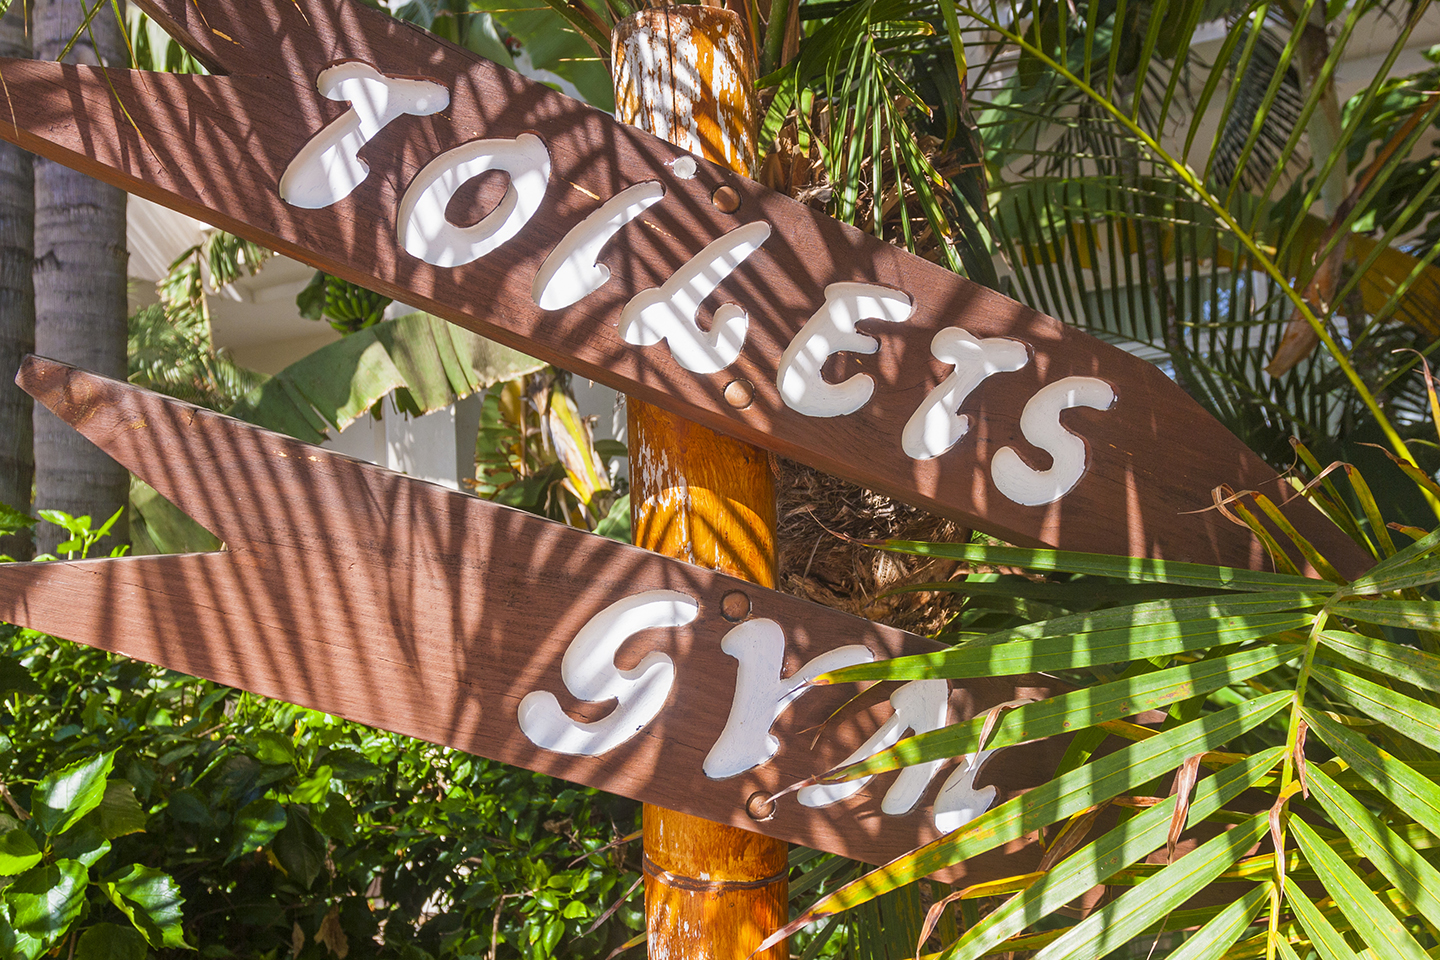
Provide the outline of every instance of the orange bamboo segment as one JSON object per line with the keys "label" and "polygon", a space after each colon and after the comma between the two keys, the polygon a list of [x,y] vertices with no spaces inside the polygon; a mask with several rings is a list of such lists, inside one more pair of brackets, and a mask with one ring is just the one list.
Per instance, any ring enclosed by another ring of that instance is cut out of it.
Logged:
{"label": "orange bamboo segment", "polygon": [[[632,520],[636,545],[771,587],[775,582],[775,492],[766,453],[631,398],[628,403]],[[756,169],[753,73],[741,19],[728,9],[686,5],[645,10],[617,25],[613,37],[617,117],[748,176]],[[788,918],[787,846],[784,842],[647,804],[643,811],[648,955],[659,960],[741,960]],[[767,960],[783,960],[789,953],[783,942],[761,955]]]}
{"label": "orange bamboo segment", "polygon": [[[646,805],[644,823],[645,875],[648,957],[657,960],[744,960],[767,935],[788,922],[788,845],[770,838],[660,807]],[[784,942],[758,955],[765,960],[784,960],[789,954]]]}
{"label": "orange bamboo segment", "polygon": [[655,406],[632,399],[627,402],[628,435],[630,439],[632,525],[637,546],[774,588],[775,582],[775,497],[773,477],[766,452],[682,419]]}
{"label": "orange bamboo segment", "polygon": [[615,26],[612,39],[617,118],[749,177],[757,167],[755,135],[758,113],[751,62],[744,35],[746,30],[736,14],[720,7],[656,7],[638,12]]}

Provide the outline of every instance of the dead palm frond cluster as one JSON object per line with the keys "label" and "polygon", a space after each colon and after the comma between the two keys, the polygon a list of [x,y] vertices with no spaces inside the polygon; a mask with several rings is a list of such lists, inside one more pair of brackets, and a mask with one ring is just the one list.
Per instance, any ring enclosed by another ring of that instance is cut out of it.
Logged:
{"label": "dead palm frond cluster", "polygon": [[[925,635],[941,631],[964,601],[961,594],[910,590],[916,585],[948,580],[962,569],[952,561],[919,559],[876,551],[870,543],[890,539],[964,542],[971,531],[930,513],[795,462],[774,457],[778,502],[777,546],[780,590],[860,616]],[[836,194],[820,145],[833,135],[834,111],[824,99],[806,98],[810,111],[802,118],[799,99],[781,125],[760,167],[760,181],[769,187],[817,209],[827,209]],[[854,223],[888,241],[904,247],[907,234],[915,241],[912,251],[938,264],[945,257],[940,242],[927,223],[901,225],[900,218],[915,212],[916,189],[886,169],[877,175],[863,169],[853,202]],[[938,170],[955,172],[960,160],[939,138],[925,133],[918,143],[928,163]],[[888,164],[885,157],[860,160],[863,167]],[[877,206],[871,183],[886,183]]]}

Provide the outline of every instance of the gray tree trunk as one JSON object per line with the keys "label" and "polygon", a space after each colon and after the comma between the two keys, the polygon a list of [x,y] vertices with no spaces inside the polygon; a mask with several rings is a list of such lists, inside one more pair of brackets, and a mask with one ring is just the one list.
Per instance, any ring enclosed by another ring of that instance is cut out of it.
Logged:
{"label": "gray tree trunk", "polygon": [[[36,352],[120,380],[127,374],[126,335],[127,302],[126,193],[50,161],[35,158],[35,246]],[[35,407],[36,508],[60,509],[75,516],[90,515],[96,527],[128,502],[129,473],[42,407]],[[56,60],[85,20],[80,0],[33,0],[35,58]],[[106,4],[69,51],[66,61],[126,66],[124,39],[112,8]],[[128,526],[123,515],[114,532],[92,555],[104,555],[115,544],[128,542]],[[52,551],[62,532],[46,524],[37,537],[39,549]]]}
{"label": "gray tree trunk", "polygon": [[[34,474],[32,399],[15,385],[12,379],[24,355],[34,350],[35,320],[32,274],[34,259],[34,187],[31,154],[9,144],[0,144],[0,502],[24,511],[30,509]],[[13,3],[0,21],[0,56],[26,58],[31,55],[29,26],[26,22],[27,3]],[[29,559],[34,548],[29,534],[0,538],[0,553],[19,559]]]}

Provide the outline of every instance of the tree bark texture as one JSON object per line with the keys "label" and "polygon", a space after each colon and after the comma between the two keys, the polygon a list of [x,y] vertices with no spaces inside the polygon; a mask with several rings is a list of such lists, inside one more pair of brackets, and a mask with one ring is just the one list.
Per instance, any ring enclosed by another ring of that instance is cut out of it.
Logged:
{"label": "tree bark texture", "polygon": [[[34,475],[33,430],[33,400],[12,381],[23,357],[34,350],[35,312],[32,272],[34,261],[34,201],[33,158],[29,153],[7,143],[0,143],[0,502],[24,511],[30,510]],[[13,2],[0,21],[0,56],[28,59],[31,55],[30,26],[27,22],[28,2]],[[0,553],[22,560],[31,557],[34,544],[29,534],[0,538]]]}
{"label": "tree bark texture", "polygon": [[[627,401],[634,543],[657,552],[773,587],[776,579],[774,479],[766,453],[630,397]],[[675,6],[641,11],[615,27],[613,41],[617,117],[749,177],[756,171],[753,66],[741,19],[729,10],[700,6]],[[648,804],[644,808],[645,893],[648,955],[655,960],[745,960],[765,937],[788,919],[788,845],[781,841]],[[784,942],[763,953],[762,960],[788,956]]]}
{"label": "tree bark texture", "polygon": [[[35,158],[35,249],[36,353],[122,380],[127,374],[126,336],[127,300],[126,193],[55,163]],[[45,409],[34,408],[36,506],[91,516],[96,527],[128,502],[129,476],[125,470]],[[86,12],[79,0],[30,0],[33,6],[35,58],[56,60],[81,29]],[[63,58],[68,62],[124,66],[127,62],[123,34],[112,7],[105,5]],[[112,534],[95,549],[102,555],[115,545],[128,541],[128,525],[123,515]],[[38,549],[51,551],[64,532],[46,524],[37,536]]]}

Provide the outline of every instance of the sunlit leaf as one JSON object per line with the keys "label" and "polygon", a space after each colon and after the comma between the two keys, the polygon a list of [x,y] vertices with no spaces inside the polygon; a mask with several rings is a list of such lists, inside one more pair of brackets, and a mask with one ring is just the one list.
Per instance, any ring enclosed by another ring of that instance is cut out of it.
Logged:
{"label": "sunlit leaf", "polygon": [[1319,879],[1351,924],[1383,960],[1429,960],[1426,952],[1403,925],[1375,896],[1368,887],[1326,844],[1302,819],[1292,818],[1290,828],[1306,858]]}
{"label": "sunlit leaf", "polygon": [[1425,689],[1440,692],[1440,656],[1387,641],[1345,631],[1325,630],[1318,635],[1321,643],[1331,650],[1382,675],[1389,676]]}
{"label": "sunlit leaf", "polygon": [[[1150,854],[1164,843],[1175,804],[1173,796],[1115,827],[1102,837],[1068,857],[1028,887],[988,914],[945,953],[946,960],[975,960],[1003,941],[1111,877],[1116,872]],[[1199,782],[1190,810],[1190,822],[1198,822],[1234,799],[1273,767],[1283,755],[1283,747],[1277,747],[1231,766]]]}
{"label": "sunlit leaf", "polygon": [[1285,879],[1286,898],[1323,960],[1354,960],[1355,954],[1340,934],[1291,877]]}
{"label": "sunlit leaf", "polygon": [[1334,605],[1331,609],[1336,616],[1349,617],[1363,622],[1421,630],[1440,630],[1440,601],[1372,600],[1368,601],[1343,601]]}
{"label": "sunlit leaf", "polygon": [[[540,362],[423,313],[414,313],[375,325],[317,350],[291,365],[240,399],[227,413],[314,444],[324,439],[327,430],[343,429],[388,394],[403,387],[423,413],[438,409],[494,383],[540,368]],[[333,377],[335,369],[352,371],[349,377]]]}
{"label": "sunlit leaf", "polygon": [[[1132,716],[1237,683],[1276,667],[1298,656],[1303,651],[1296,645],[1251,650],[1153,672],[1067,693],[1038,703],[1024,704],[1003,713],[984,746],[993,749],[1076,731],[1103,721]],[[989,717],[983,715],[902,741],[894,747],[845,769],[843,780],[886,771],[899,767],[976,751]]]}
{"label": "sunlit leaf", "polygon": [[815,904],[809,911],[772,936],[773,941],[823,917],[869,901],[876,896],[1028,834],[1106,800],[1173,769],[1190,756],[1213,749],[1263,722],[1290,701],[1291,693],[1281,690],[1208,715],[1111,753],[1048,782],[985,813],[950,835],[937,839],[852,882]]}
{"label": "sunlit leaf", "polygon": [[1389,567],[1382,571],[1374,571],[1350,583],[1344,593],[1354,595],[1378,594],[1440,582],[1440,557],[1428,556],[1397,567]]}
{"label": "sunlit leaf", "polygon": [[4,503],[0,503],[0,535],[14,534],[34,526],[38,520],[33,517]]}
{"label": "sunlit leaf", "polygon": [[1168,960],[1214,960],[1226,953],[1247,930],[1255,918],[1270,899],[1271,886],[1262,884],[1228,905],[1216,916],[1206,923],[1169,956]]}
{"label": "sunlit leaf", "polygon": [[1378,792],[1435,834],[1440,835],[1440,785],[1351,731],[1325,714],[1308,708],[1302,712],[1310,727],[1337,753],[1370,788]]}
{"label": "sunlit leaf", "polygon": [[42,857],[41,851],[31,836],[23,828],[17,827],[0,834],[0,876],[14,876],[20,874],[39,863]]}
{"label": "sunlit leaf", "polygon": [[1372,592],[1366,589],[1367,584],[1376,586],[1373,592],[1383,592],[1384,588],[1378,586],[1392,576],[1406,576],[1406,569],[1413,563],[1421,561],[1431,553],[1440,548],[1440,529],[1424,533],[1419,539],[1398,551],[1392,556],[1378,563],[1362,577],[1352,583],[1347,592],[1359,593]]}
{"label": "sunlit leaf", "polygon": [[184,899],[174,879],[163,872],[138,864],[133,864],[119,876],[110,878],[101,885],[106,895],[115,906],[128,917],[152,947],[187,947],[182,930],[182,907]]}
{"label": "sunlit leaf", "polygon": [[1325,599],[1314,594],[1284,594],[1231,595],[1221,599],[1195,598],[1155,602],[1064,617],[992,635],[958,648],[850,667],[816,678],[819,683],[879,679],[962,678],[1015,675],[1029,672],[1110,664],[1247,641],[1309,626],[1314,617],[1305,610],[1321,605]]}
{"label": "sunlit leaf", "polygon": [[1414,906],[1421,911],[1432,924],[1440,924],[1440,873],[1400,836],[1319,769],[1311,769],[1309,777],[1311,791],[1356,850],[1378,868]]}
{"label": "sunlit leaf", "polygon": [[1385,724],[1394,731],[1434,750],[1440,750],[1440,710],[1397,692],[1341,670],[1332,670],[1317,664],[1312,674],[1338,699]]}
{"label": "sunlit leaf", "polygon": [[19,877],[4,891],[4,900],[9,906],[15,931],[43,940],[62,933],[77,919],[85,905],[86,867],[73,860],[60,860],[52,864],[35,867]]}
{"label": "sunlit leaf", "polygon": [[940,557],[980,564],[1021,567],[1038,572],[1063,572],[1117,578],[1135,582],[1164,583],[1220,590],[1261,592],[1280,591],[1324,592],[1333,589],[1333,585],[1321,580],[1227,567],[1218,567],[1174,561],[1039,549],[972,544],[936,543],[891,540],[882,544],[885,549],[922,556]]}
{"label": "sunlit leaf", "polygon": [[113,766],[115,753],[111,751],[86,760],[79,761],[44,777],[36,787],[32,796],[32,814],[36,822],[48,836],[57,836],[63,833],[101,803],[105,794],[106,780]]}
{"label": "sunlit leaf", "polygon": [[[1239,824],[1200,846],[1117,899],[1103,906],[1036,956],[1036,960],[1059,960],[1070,957],[1089,958],[1103,956],[1153,925],[1155,921],[1196,894],[1239,859],[1264,835],[1268,828],[1267,815],[1259,814],[1247,822]],[[1249,895],[1267,894],[1262,886]]]}

